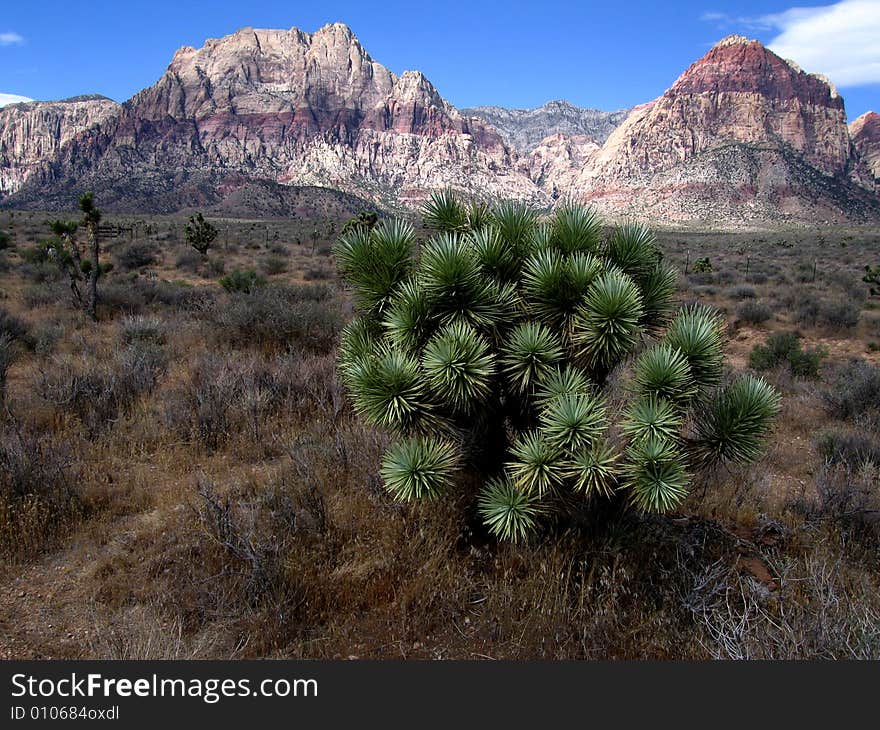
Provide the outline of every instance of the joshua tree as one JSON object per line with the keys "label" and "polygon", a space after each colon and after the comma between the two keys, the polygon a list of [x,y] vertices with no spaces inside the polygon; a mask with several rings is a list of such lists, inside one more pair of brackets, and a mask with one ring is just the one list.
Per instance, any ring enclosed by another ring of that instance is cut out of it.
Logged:
{"label": "joshua tree", "polygon": [[49,247],[49,255],[61,269],[67,273],[70,281],[71,292],[76,306],[87,313],[87,309],[79,285],[83,278],[84,269],[82,257],[75,235],[79,225],[76,221],[55,220],[50,222],[49,226],[54,238]]}
{"label": "joshua tree", "polygon": [[201,212],[199,212],[189,218],[189,222],[185,225],[185,236],[188,243],[204,257],[206,256],[211,245],[218,235],[218,231],[212,224],[205,220]]}
{"label": "joshua tree", "polygon": [[88,295],[86,305],[86,313],[92,320],[97,321],[96,309],[97,301],[97,282],[100,272],[99,226],[101,218],[101,213],[94,203],[92,192],[87,192],[79,199],[80,208],[83,214],[82,223],[87,232],[91,254],[91,263],[88,269]]}
{"label": "joshua tree", "polygon": [[587,207],[564,203],[546,221],[525,204],[463,205],[449,192],[434,195],[424,210],[425,223],[438,232],[418,249],[412,225],[398,220],[348,230],[334,247],[341,271],[352,287],[358,314],[343,332],[339,356],[340,372],[357,412],[366,420],[398,437],[384,456],[381,473],[388,491],[401,500],[430,499],[478,483],[477,508],[489,530],[503,539],[520,540],[534,532],[546,517],[589,508],[595,500],[623,498],[640,511],[668,512],[685,500],[693,475],[722,461],[750,462],[758,458],[778,407],[779,395],[761,379],[748,376],[727,382],[723,375],[724,322],[719,313],[697,304],[672,312],[677,273],[665,264],[651,231],[639,224],[624,224],[605,235],[598,217]]}

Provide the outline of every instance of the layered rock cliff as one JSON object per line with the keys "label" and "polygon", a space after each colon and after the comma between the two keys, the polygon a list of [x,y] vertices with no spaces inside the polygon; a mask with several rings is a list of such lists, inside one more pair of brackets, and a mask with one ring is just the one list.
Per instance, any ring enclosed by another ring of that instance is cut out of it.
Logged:
{"label": "layered rock cliff", "polygon": [[465,117],[443,99],[421,72],[411,71],[398,76],[373,60],[345,24],[332,24],[310,34],[297,30],[242,30],[224,38],[207,41],[201,49],[180,48],[158,83],[128,100],[118,115],[74,138],[48,163],[29,177],[17,197],[23,201],[68,196],[73,188],[92,187],[108,206],[164,209],[176,206],[172,190],[179,190],[184,202],[193,204],[243,176],[290,184],[327,186],[378,200],[391,206],[422,198],[427,190],[448,186],[497,196],[539,199],[542,193],[515,167],[515,159],[496,131],[478,119]]}
{"label": "layered rock cliff", "polygon": [[777,220],[793,218],[840,220],[878,216],[877,200],[868,189],[866,171],[855,153],[847,127],[843,99],[825,78],[805,73],[794,64],[778,57],[756,41],[733,35],[720,42],[682,74],[670,89],[655,101],[635,108],[607,140],[589,168],[582,170],[569,191],[605,210],[676,220]]}
{"label": "layered rock cliff", "polygon": [[11,104],[0,109],[0,195],[16,191],[41,164],[57,155],[60,149],[78,135],[100,124],[118,113],[119,104],[102,96],[83,96],[55,102],[32,102]]}
{"label": "layered rock cliff", "polygon": [[880,186],[880,115],[872,111],[866,113],[858,118],[850,125],[849,129],[854,145],[863,161]]}
{"label": "layered rock cliff", "polygon": [[560,134],[570,137],[589,137],[601,144],[627,116],[628,110],[608,111],[580,108],[562,100],[555,100],[534,109],[508,109],[496,106],[482,106],[462,110],[463,114],[479,117],[495,128],[509,145],[523,155],[528,155],[540,145],[546,138]]}

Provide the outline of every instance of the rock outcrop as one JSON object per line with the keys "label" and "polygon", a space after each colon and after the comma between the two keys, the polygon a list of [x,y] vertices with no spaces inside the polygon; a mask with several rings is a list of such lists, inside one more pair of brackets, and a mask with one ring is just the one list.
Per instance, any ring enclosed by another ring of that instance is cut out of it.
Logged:
{"label": "rock outcrop", "polygon": [[[877,115],[866,115],[847,128],[843,100],[825,78],[805,73],[754,41],[738,36],[726,37],[682,74],[665,94],[624,114],[581,109],[556,101],[535,110],[506,110],[490,107],[459,112],[416,70],[397,75],[372,59],[346,25],[332,24],[315,31],[244,29],[196,48],[180,48],[159,81],[121,105],[100,97],[0,108],[0,203],[37,208],[68,208],[82,190],[93,190],[105,209],[163,212],[199,207],[219,210],[227,200],[238,211],[250,203],[277,216],[288,201],[322,200],[316,189],[333,189],[373,203],[393,209],[419,202],[432,190],[448,186],[484,197],[525,199],[546,206],[561,198],[580,198],[608,214],[715,225],[753,221],[856,221],[880,219]],[[300,197],[281,194],[278,184],[304,191]]]}
{"label": "rock outcrop", "polygon": [[0,196],[16,191],[40,165],[56,156],[61,148],[78,135],[100,124],[118,113],[119,105],[110,99],[96,95],[77,97],[55,102],[32,102],[11,104],[0,109]]}
{"label": "rock outcrop", "polygon": [[[448,186],[497,196],[539,199],[542,193],[515,167],[515,159],[496,131],[481,121],[460,115],[420,72],[408,71],[399,77],[372,59],[346,25],[333,23],[311,34],[299,31],[244,29],[224,38],[207,41],[201,49],[180,48],[158,82],[126,102],[119,115],[71,140],[51,162],[29,178],[17,197],[21,200],[68,196],[73,188],[93,188],[108,207],[162,209],[197,203],[214,189],[246,177],[289,184],[331,187],[393,206],[423,198],[427,190]],[[184,200],[174,200],[176,190]]]}
{"label": "rock outcrop", "polygon": [[560,134],[571,137],[589,137],[601,144],[627,116],[628,110],[608,111],[580,108],[562,100],[555,100],[534,109],[508,109],[496,106],[483,106],[460,110],[462,114],[479,117],[494,127],[509,145],[523,155],[528,155],[540,145],[546,138]]}
{"label": "rock outcrop", "polygon": [[857,118],[849,127],[851,138],[862,160],[880,187],[880,114],[870,111]]}
{"label": "rock outcrop", "polygon": [[857,220],[878,216],[878,201],[868,189],[864,167],[859,164],[848,132],[843,100],[825,78],[805,73],[794,64],[778,57],[758,42],[733,35],[720,42],[682,74],[665,94],[653,102],[634,108],[623,124],[612,133],[589,168],[585,168],[568,190],[606,211],[670,220],[782,220],[786,219]]}

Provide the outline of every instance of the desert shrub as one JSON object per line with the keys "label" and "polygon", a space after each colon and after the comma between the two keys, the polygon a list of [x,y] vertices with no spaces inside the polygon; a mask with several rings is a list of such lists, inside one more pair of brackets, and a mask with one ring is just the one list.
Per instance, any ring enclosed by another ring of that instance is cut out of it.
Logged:
{"label": "desert shrub", "polygon": [[818,453],[827,464],[843,464],[851,468],[858,468],[868,462],[876,467],[880,467],[880,444],[877,439],[867,434],[844,431],[827,431],[820,435],[816,444]]}
{"label": "desert shrub", "polygon": [[0,428],[0,555],[7,557],[29,557],[43,548],[58,530],[82,514],[83,506],[76,490],[77,472],[69,455],[60,442],[13,422]]}
{"label": "desert shrub", "polygon": [[305,280],[310,281],[328,280],[334,278],[334,273],[330,267],[325,265],[314,265],[306,267],[303,276]]}
{"label": "desert shrub", "polygon": [[146,304],[146,300],[140,288],[132,282],[115,282],[107,282],[98,292],[99,302],[112,311],[118,311],[130,314],[136,314],[143,310]]}
{"label": "desert shrub", "polygon": [[332,347],[341,325],[339,307],[326,290],[314,287],[273,287],[257,288],[249,293],[232,293],[227,301],[212,308],[208,315],[215,326],[214,333],[219,341],[236,346],[258,345],[273,347],[292,347],[325,353]]}
{"label": "desert shrub", "polygon": [[268,256],[261,261],[261,269],[266,276],[273,276],[281,274],[287,270],[288,264],[286,260],[278,256]]}
{"label": "desert shrub", "polygon": [[880,418],[880,367],[861,361],[852,361],[838,369],[834,384],[823,392],[823,398],[832,415],[842,420],[853,421],[864,417],[873,422]]}
{"label": "desert shrub", "polygon": [[860,307],[852,301],[846,300],[835,300],[833,301],[824,301],[820,304],[817,317],[818,323],[832,330],[847,330],[855,328],[859,321],[861,313]]}
{"label": "desert shrub", "polygon": [[709,273],[714,271],[711,261],[707,256],[696,260],[693,265],[692,270],[694,274]]}
{"label": "desert shrub", "polygon": [[773,368],[783,363],[787,364],[792,374],[797,376],[816,377],[822,360],[828,353],[820,348],[802,350],[798,333],[780,332],[770,336],[764,345],[756,345],[750,354],[749,365],[756,370],[765,370]]}
{"label": "desert shrub", "polygon": [[749,274],[745,276],[745,281],[751,284],[759,285],[764,284],[768,281],[768,275],[765,273],[759,272],[755,272]]}
{"label": "desert shrub", "polygon": [[147,343],[164,344],[167,330],[166,323],[157,317],[137,315],[124,317],[118,325],[121,342],[127,345],[134,343]]}
{"label": "desert shrub", "polygon": [[166,393],[165,423],[177,433],[210,451],[215,450],[235,436],[245,436],[255,444],[265,445],[270,441],[268,419],[279,414],[315,421],[320,412],[332,417],[341,407],[341,399],[328,358],[301,357],[292,353],[268,360],[255,355],[238,354],[221,356],[210,353],[197,358],[192,362],[184,379]]}
{"label": "desert shrub", "polygon": [[244,270],[236,269],[231,272],[220,279],[219,282],[222,287],[229,292],[249,293],[266,284],[265,278],[256,273],[254,270]]}
{"label": "desert shrub", "polygon": [[759,301],[745,300],[736,310],[737,316],[740,321],[753,325],[758,325],[767,321],[771,318],[773,313],[771,308],[765,303]]}
{"label": "desert shrub", "polygon": [[33,343],[31,338],[29,325],[22,319],[14,315],[4,308],[0,306],[0,336],[5,336],[12,341],[17,341],[24,345],[31,347]]}
{"label": "desert shrub", "polygon": [[156,249],[152,244],[145,242],[134,242],[123,246],[114,251],[114,258],[117,264],[127,271],[141,268],[152,265],[156,262]]}
{"label": "desert shrub", "polygon": [[55,357],[50,368],[39,373],[34,389],[39,397],[63,411],[77,417],[91,436],[95,436],[125,414],[137,398],[151,391],[167,365],[167,358],[162,348],[152,343],[135,342],[127,347],[117,349],[110,358],[101,359],[85,356],[79,358]]}
{"label": "desert shrub", "polygon": [[6,250],[10,245],[11,239],[8,233],[4,231],[0,230],[0,250]]}
{"label": "desert shrub", "polygon": [[24,262],[35,266],[49,262],[49,247],[47,243],[42,243],[32,246],[20,250],[19,255]]}
{"label": "desert shrub", "polygon": [[6,393],[6,388],[7,374],[9,369],[16,357],[17,351],[15,340],[7,334],[0,332],[0,404],[4,401]]}
{"label": "desert shrub", "polygon": [[175,267],[193,274],[197,273],[206,258],[194,250],[189,248],[181,251],[175,258]]}
{"label": "desert shrub", "polygon": [[732,287],[725,291],[725,295],[727,298],[739,301],[756,298],[756,293],[753,287],[749,286],[742,285],[738,286]]}
{"label": "desert shrub", "polygon": [[[717,313],[697,305],[671,313],[677,274],[663,262],[653,234],[643,226],[628,223],[606,234],[592,210],[573,204],[560,206],[547,222],[525,204],[499,204],[471,226],[463,207],[447,194],[433,197],[426,208],[426,220],[441,230],[416,253],[415,230],[405,221],[384,221],[371,230],[359,228],[342,235],[335,250],[342,274],[351,285],[358,315],[346,328],[340,347],[339,371],[360,417],[398,437],[385,454],[380,474],[388,491],[399,500],[436,499],[467,483],[482,483],[476,505],[487,529],[503,539],[522,540],[535,532],[545,517],[595,508],[597,502],[617,495],[644,512],[668,512],[688,495],[692,473],[721,460],[752,461],[759,456],[780,398],[763,380],[747,376],[721,388],[723,318]],[[611,400],[613,372],[634,358],[627,393]],[[642,335],[648,331],[658,338],[643,350]],[[685,439],[685,423],[695,424]]]}
{"label": "desert shrub", "polygon": [[217,293],[213,288],[205,286],[194,286],[184,282],[154,281],[139,280],[133,284],[133,288],[147,305],[159,304],[182,311],[193,312],[205,311],[214,305],[218,297]]}

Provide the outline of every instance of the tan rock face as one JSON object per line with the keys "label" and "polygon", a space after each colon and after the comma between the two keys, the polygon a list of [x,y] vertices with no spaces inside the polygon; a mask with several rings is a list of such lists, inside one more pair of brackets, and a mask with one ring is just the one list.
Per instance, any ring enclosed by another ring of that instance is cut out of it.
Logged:
{"label": "tan rock face", "polygon": [[560,132],[549,136],[539,142],[529,154],[520,161],[519,166],[535,184],[541,187],[554,199],[569,194],[575,189],[582,171],[592,166],[600,150],[600,145],[591,137],[584,135],[568,136]]}
{"label": "tan rock face", "polygon": [[59,150],[77,135],[100,124],[117,113],[119,106],[115,101],[101,97],[83,97],[57,102],[33,102],[10,105],[0,109],[0,195],[16,191],[39,165],[57,154]]}
{"label": "tan rock face", "polygon": [[134,96],[118,117],[74,140],[61,151],[52,166],[43,168],[31,183],[63,189],[80,180],[102,193],[107,204],[129,205],[132,178],[177,178],[164,183],[170,186],[192,176],[221,178],[246,176],[299,185],[326,185],[393,205],[422,197],[430,190],[446,186],[509,197],[539,200],[543,194],[515,166],[515,157],[493,129],[477,119],[464,117],[447,102],[421,73],[409,71],[398,77],[373,60],[346,26],[336,23],[314,32],[245,29],[223,39],[209,40],[201,49],[181,48],[158,83]]}
{"label": "tan rock face", "polygon": [[870,111],[858,118],[850,125],[849,130],[854,144],[864,162],[879,185],[880,183],[880,114]]}
{"label": "tan rock face", "polygon": [[878,215],[872,199],[865,196],[862,173],[855,166],[842,98],[824,78],[807,74],[755,42],[736,35],[723,40],[686,71],[664,95],[649,104],[634,108],[625,122],[612,133],[590,167],[584,170],[573,185],[573,191],[604,210],[684,220],[775,219],[786,216],[831,219]]}

